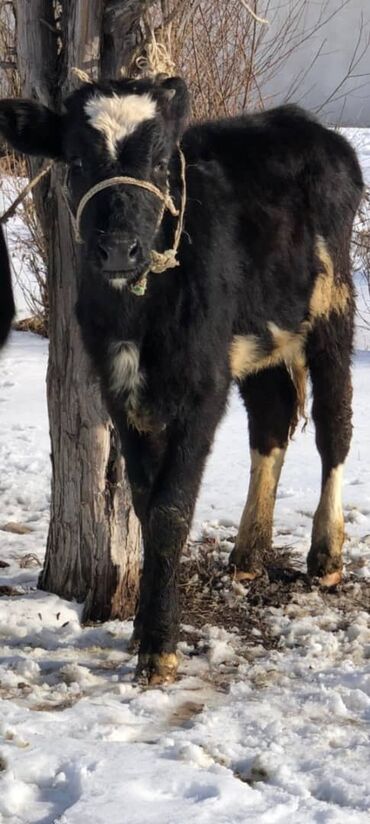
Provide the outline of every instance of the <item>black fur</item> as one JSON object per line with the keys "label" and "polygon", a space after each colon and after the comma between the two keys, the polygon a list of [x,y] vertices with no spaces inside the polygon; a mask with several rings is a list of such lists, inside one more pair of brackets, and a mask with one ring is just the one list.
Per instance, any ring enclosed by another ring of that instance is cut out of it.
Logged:
{"label": "black fur", "polygon": [[0,347],[2,347],[6,340],[10,330],[11,325],[15,312],[15,308],[12,287],[9,260],[2,227],[0,224]]}
{"label": "black fur", "polygon": [[14,99],[0,100],[0,132],[13,148],[20,152],[31,155],[37,155],[55,158],[61,156],[61,130],[60,126],[61,120],[58,115],[51,111],[46,107],[33,101]]}
{"label": "black fur", "polygon": [[[349,370],[352,341],[353,292],[349,264],[349,246],[352,224],[363,186],[359,165],[350,144],[298,108],[286,106],[265,113],[194,125],[184,131],[181,145],[186,158],[187,200],[185,225],[179,253],[180,267],[159,275],[150,274],[146,296],[134,296],[127,287],[139,279],[153,247],[161,251],[172,246],[176,221],[167,212],[157,232],[159,200],[141,189],[122,186],[107,189],[89,201],[82,219],[83,249],[82,274],[77,311],[84,342],[100,377],[103,395],[120,434],[136,510],[143,527],[145,554],[141,601],[136,622],[142,656],[175,651],[179,620],[176,582],[180,552],[188,533],[204,466],[216,428],[225,409],[231,378],[229,350],[233,335],[255,335],[267,355],[273,345],[267,320],[294,334],[307,319],[309,302],[320,268],[316,247],[318,237],[323,238],[334,265],[336,282],[348,287],[349,301],[343,318],[332,312],[308,336],[307,353],[315,395],[314,415],[318,430],[318,445],[324,461],[324,475],[344,459],[350,439]],[[75,209],[83,193],[99,180],[121,173],[151,180],[163,189],[168,168],[171,192],[178,207],[181,200],[180,164],[176,143],[184,130],[188,111],[187,91],[182,81],[123,81],[84,87],[66,101],[66,112],[48,133],[37,134],[24,120],[21,134],[16,102],[11,104],[18,131],[13,135],[12,117],[0,107],[4,134],[19,149],[42,153],[62,156],[70,165],[70,196]],[[295,389],[283,365],[241,380],[241,391],[249,412],[251,446],[264,454],[286,443],[296,401]],[[109,157],[102,136],[87,123],[83,106],[92,94],[150,93],[159,104],[156,119],[142,124],[121,144],[117,159]],[[106,246],[123,238],[139,240],[140,254],[132,269],[121,268],[127,286],[118,291],[111,286],[112,271],[105,263],[102,237]],[[129,342],[130,353],[120,379],[112,384],[112,359],[124,342]],[[137,348],[141,381],[133,390],[135,358],[133,345]],[[339,407],[344,405],[346,421],[341,435]],[[164,92],[174,88],[174,98]],[[330,455],[324,449],[328,437]]]}

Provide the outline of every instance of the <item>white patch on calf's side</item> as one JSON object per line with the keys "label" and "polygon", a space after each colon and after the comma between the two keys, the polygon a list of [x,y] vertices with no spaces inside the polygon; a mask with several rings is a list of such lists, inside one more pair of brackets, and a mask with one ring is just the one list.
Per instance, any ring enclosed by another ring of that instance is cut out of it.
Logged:
{"label": "white patch on calf's side", "polygon": [[323,318],[328,319],[332,313],[339,314],[344,314],[350,302],[350,293],[348,284],[335,279],[334,265],[325,241],[321,236],[318,236],[316,243],[316,254],[320,262],[322,268],[316,278],[315,284],[310,298],[309,309],[311,324],[317,318]]}
{"label": "white patch on calf's side", "polygon": [[229,359],[232,376],[237,380],[243,380],[247,375],[284,363],[289,371],[297,390],[299,407],[303,409],[306,378],[306,362],[305,351],[307,336],[314,327],[317,319],[329,319],[332,314],[342,315],[347,311],[351,298],[348,284],[335,277],[334,264],[324,239],[320,235],[316,239],[315,251],[320,265],[308,303],[308,318],[301,321],[296,331],[284,330],[272,321],[266,321],[266,328],[271,336],[271,349],[266,351],[261,340],[256,336],[251,334],[234,336],[230,344]]}
{"label": "white patch on calf's side", "polygon": [[305,408],[307,373],[305,353],[306,331],[306,324],[303,322],[298,333],[282,329],[269,320],[266,325],[271,335],[272,343],[271,351],[267,353],[262,350],[260,341],[256,336],[250,335],[243,336],[239,335],[234,336],[230,347],[229,354],[231,372],[234,379],[243,380],[246,376],[281,364],[285,364],[297,392],[297,404],[291,424],[291,433],[292,435],[300,417],[306,417]]}
{"label": "white patch on calf's side", "polygon": [[233,378],[241,380],[248,374],[256,370],[262,357],[259,353],[259,342],[256,336],[250,334],[248,335],[235,335],[232,340],[229,351],[230,365],[231,371]]}
{"label": "white patch on calf's side", "polygon": [[263,351],[260,340],[255,335],[235,335],[232,340],[229,353],[231,370],[233,378],[241,380],[249,374],[255,373],[263,369],[270,368],[285,363],[288,368],[297,365],[305,368],[305,357],[304,353],[305,341],[303,330],[296,333],[282,329],[269,320],[266,325],[273,341],[270,352]]}
{"label": "white patch on calf's side", "polygon": [[102,133],[106,141],[107,147],[112,157],[116,158],[117,145],[122,139],[134,132],[138,125],[147,120],[153,119],[156,114],[156,102],[147,94],[132,94],[121,96],[114,94],[110,96],[104,95],[97,95],[89,99],[85,106],[85,112],[91,126]]}

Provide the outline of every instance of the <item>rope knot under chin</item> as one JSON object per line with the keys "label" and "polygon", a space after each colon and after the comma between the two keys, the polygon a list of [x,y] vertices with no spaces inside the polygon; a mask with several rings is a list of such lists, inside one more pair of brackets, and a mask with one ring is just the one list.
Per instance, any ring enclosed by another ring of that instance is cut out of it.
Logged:
{"label": "rope knot under chin", "polygon": [[130,291],[137,296],[142,296],[146,293],[147,285],[147,280],[149,272],[160,274],[171,268],[174,268],[180,265],[180,264],[177,258],[177,249],[173,248],[160,253],[155,250],[151,250],[150,261],[150,265],[137,283],[129,287]]}
{"label": "rope knot under chin", "polygon": [[153,273],[159,274],[165,272],[167,269],[174,268],[180,265],[177,256],[177,249],[173,248],[172,249],[168,249],[162,252],[152,250],[151,254],[150,269]]}

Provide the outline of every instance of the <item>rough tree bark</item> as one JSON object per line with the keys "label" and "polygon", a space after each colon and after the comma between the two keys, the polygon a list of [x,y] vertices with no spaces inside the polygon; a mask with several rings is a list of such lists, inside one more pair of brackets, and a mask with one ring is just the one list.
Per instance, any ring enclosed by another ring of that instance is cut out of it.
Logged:
{"label": "rough tree bark", "polygon": [[[52,466],[51,515],[45,563],[39,582],[40,587],[66,598],[84,601],[84,620],[101,620],[132,615],[137,595],[139,571],[140,536],[115,432],[103,406],[98,388],[82,346],[74,312],[81,250],[75,245],[60,185],[63,175],[62,164],[54,164],[50,180],[37,192],[36,203],[48,244],[48,274],[50,317],[49,326],[50,348],[47,384]],[[58,3],[47,0],[17,0],[17,51],[22,93],[60,111],[63,97],[73,89],[77,82],[70,73],[74,65],[88,72],[91,77],[118,75],[120,66],[130,59],[140,40],[140,16],[144,6],[143,0],[64,0]],[[37,162],[32,161],[32,173],[37,169]]]}

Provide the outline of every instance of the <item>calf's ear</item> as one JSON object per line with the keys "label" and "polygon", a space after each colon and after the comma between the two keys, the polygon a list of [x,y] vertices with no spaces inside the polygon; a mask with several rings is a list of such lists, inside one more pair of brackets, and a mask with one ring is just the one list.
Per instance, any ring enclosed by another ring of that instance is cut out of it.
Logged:
{"label": "calf's ear", "polygon": [[164,80],[160,85],[160,97],[162,105],[162,111],[165,118],[172,126],[176,142],[180,139],[188,123],[190,116],[190,97],[186,83],[181,77],[171,77]]}
{"label": "calf's ear", "polygon": [[62,158],[62,117],[35,101],[19,99],[2,99],[0,103],[0,135],[17,151],[30,155],[54,158]]}

